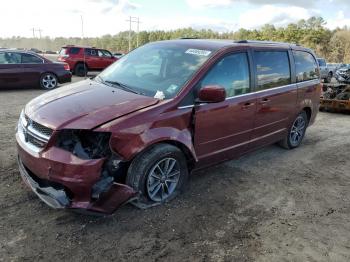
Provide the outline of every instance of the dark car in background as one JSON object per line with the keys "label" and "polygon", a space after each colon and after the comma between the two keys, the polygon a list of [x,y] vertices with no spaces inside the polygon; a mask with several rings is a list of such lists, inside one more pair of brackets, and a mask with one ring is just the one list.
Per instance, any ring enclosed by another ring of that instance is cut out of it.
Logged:
{"label": "dark car in background", "polygon": [[68,63],[73,73],[78,76],[85,76],[88,71],[100,71],[104,69],[119,59],[113,56],[111,52],[107,50],[90,47],[86,47],[69,45],[62,48],[59,54],[58,61]]}
{"label": "dark car in background", "polygon": [[21,113],[17,131],[18,157],[19,167],[23,180],[47,204],[56,208],[82,209],[103,213],[111,213],[119,206],[131,199],[138,207],[149,207],[169,201],[183,190],[190,172],[242,155],[267,145],[277,142],[286,149],[296,148],[302,143],[307,127],[313,123],[318,112],[321,88],[318,63],[313,52],[300,46],[273,42],[194,40],[188,39],[165,41],[147,44],[130,52],[93,79],[87,79],[40,96],[28,103]]}
{"label": "dark car in background", "polygon": [[58,84],[62,84],[71,81],[72,76],[70,70],[69,65],[65,63],[53,62],[35,53],[27,51],[9,50],[0,50],[0,88],[40,87],[47,90],[56,88]]}

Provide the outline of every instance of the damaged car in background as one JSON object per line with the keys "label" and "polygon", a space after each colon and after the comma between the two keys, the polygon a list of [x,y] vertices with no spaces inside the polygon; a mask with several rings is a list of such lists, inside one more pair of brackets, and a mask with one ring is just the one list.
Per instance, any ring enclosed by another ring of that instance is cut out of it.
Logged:
{"label": "damaged car in background", "polygon": [[16,133],[19,170],[23,180],[39,198],[51,207],[71,209],[97,213],[110,214],[119,206],[130,202],[143,209],[169,201],[183,190],[190,172],[242,155],[260,147],[277,142],[286,149],[293,149],[301,144],[307,127],[314,122],[318,109],[321,88],[319,70],[315,56],[311,50],[295,45],[269,42],[196,40],[190,39],[180,39],[147,44],[130,52],[93,79],[87,79],[44,94],[30,101],[21,112]]}
{"label": "damaged car in background", "polygon": [[345,65],[337,70],[335,76],[336,80],[340,83],[346,83],[350,84],[350,65]]}

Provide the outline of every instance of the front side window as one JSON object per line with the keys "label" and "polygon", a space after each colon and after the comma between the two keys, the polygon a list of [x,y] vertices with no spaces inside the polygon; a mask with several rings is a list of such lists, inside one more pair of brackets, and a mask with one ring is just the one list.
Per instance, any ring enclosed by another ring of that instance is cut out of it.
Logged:
{"label": "front side window", "polygon": [[297,82],[301,82],[316,79],[320,78],[319,77],[319,73],[317,65],[314,57],[310,53],[302,51],[293,51],[294,61],[295,59],[296,74]]}
{"label": "front side window", "polygon": [[101,57],[108,57],[108,58],[112,57],[111,53],[107,52],[109,51],[103,50],[98,50],[98,56]]}
{"label": "front side window", "polygon": [[22,54],[22,64],[42,64],[43,62],[43,60],[33,55],[27,54]]}
{"label": "front side window", "polygon": [[124,56],[111,66],[104,71],[96,78],[108,84],[118,83],[122,84],[135,91],[144,95],[165,99],[170,99],[177,95],[184,85],[190,78],[213,54],[213,50],[202,49],[176,44],[163,42],[165,43],[156,43],[148,44],[136,49]]}
{"label": "front side window", "polygon": [[203,80],[201,86],[212,85],[217,85],[221,86],[225,88],[227,97],[231,97],[239,95],[248,93],[251,91],[250,86],[250,78],[248,58],[246,53],[237,53],[225,57],[213,67]]}
{"label": "front side window", "polygon": [[287,51],[256,51],[255,56],[257,75],[257,90],[263,90],[281,86],[287,85],[291,83],[291,78],[289,58]]}

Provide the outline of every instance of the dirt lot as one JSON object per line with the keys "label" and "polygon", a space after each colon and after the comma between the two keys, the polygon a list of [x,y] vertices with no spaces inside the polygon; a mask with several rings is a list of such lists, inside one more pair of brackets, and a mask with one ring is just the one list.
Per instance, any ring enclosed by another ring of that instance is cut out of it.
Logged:
{"label": "dirt lot", "polygon": [[350,261],[350,120],[350,115],[320,113],[314,126],[310,127],[302,147],[289,152],[273,145],[238,159],[202,171],[192,176],[186,193],[166,205],[146,210],[140,210],[128,205],[121,208],[114,215],[107,217],[94,217],[81,215],[66,211],[50,209],[22,184],[15,161],[16,156],[14,131],[20,110],[27,101],[41,93],[39,90],[0,91],[0,142],[1,146],[0,161],[0,261],[151,261],[341,261]]}

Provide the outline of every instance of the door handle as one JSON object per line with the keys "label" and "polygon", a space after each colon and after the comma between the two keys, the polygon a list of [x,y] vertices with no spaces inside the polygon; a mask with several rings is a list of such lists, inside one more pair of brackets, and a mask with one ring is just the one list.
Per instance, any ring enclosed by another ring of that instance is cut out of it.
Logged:
{"label": "door handle", "polygon": [[260,102],[260,104],[266,104],[270,102],[271,100],[267,98],[263,98]]}
{"label": "door handle", "polygon": [[247,109],[255,105],[255,103],[251,102],[246,102],[244,105],[243,104],[241,108],[243,109]]}

